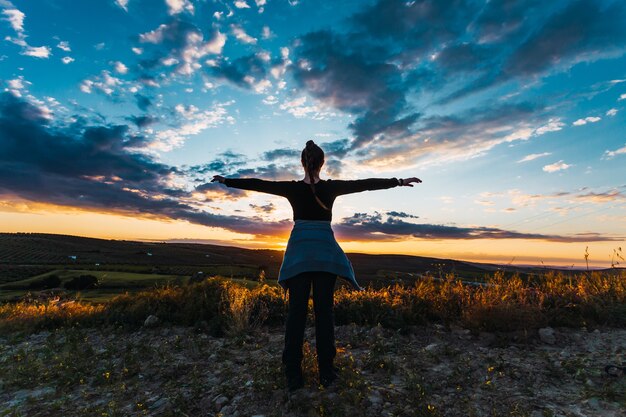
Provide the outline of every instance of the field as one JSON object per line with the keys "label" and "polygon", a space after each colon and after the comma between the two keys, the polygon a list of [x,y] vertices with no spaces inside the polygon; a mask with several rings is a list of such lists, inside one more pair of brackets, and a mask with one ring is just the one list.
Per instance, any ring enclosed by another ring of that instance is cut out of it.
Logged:
{"label": "field", "polygon": [[[287,394],[280,364],[287,300],[270,273],[272,258],[265,254],[189,245],[157,248],[146,255],[144,244],[37,235],[31,240],[56,248],[38,264],[28,259],[29,250],[22,235],[0,250],[11,278],[0,285],[0,296],[13,300],[0,303],[0,416],[116,416],[139,415],[162,416],[339,416],[361,414],[368,416],[514,416],[523,417],[568,416],[621,417],[626,406],[626,372],[606,373],[606,365],[626,365],[626,273],[622,270],[586,271],[528,270],[413,257],[356,255],[368,274],[367,291],[355,292],[338,282],[334,308],[340,380],[328,390],[318,386],[312,308],[310,304],[304,356],[305,388],[294,394]],[[76,292],[62,288],[69,282],[84,276],[96,277],[98,286]],[[59,277],[56,288],[37,290],[27,289],[53,276]],[[72,244],[77,262],[61,261],[62,246]],[[210,251],[214,262],[194,263],[201,251]],[[81,241],[86,252],[102,257],[82,260]],[[11,256],[3,255],[10,245]]]}

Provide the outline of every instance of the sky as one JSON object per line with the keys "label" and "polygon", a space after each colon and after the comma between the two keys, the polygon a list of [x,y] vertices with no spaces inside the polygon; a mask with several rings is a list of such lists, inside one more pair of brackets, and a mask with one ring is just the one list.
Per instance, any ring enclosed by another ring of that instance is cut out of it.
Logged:
{"label": "sky", "polygon": [[366,1],[276,0],[98,0],[83,2],[64,0],[0,0],[0,231],[61,233],[114,239],[183,240],[256,248],[284,248],[293,223],[291,207],[285,198],[231,188],[209,180],[214,176],[296,181],[304,177],[299,154],[310,138],[323,148],[327,159],[320,177],[339,179],[420,177],[422,184],[341,196],[334,204],[332,225],[340,245],[348,252],[397,253],[491,262],[542,265],[584,265],[586,252],[592,265],[608,265],[626,238],[626,3],[619,0]]}

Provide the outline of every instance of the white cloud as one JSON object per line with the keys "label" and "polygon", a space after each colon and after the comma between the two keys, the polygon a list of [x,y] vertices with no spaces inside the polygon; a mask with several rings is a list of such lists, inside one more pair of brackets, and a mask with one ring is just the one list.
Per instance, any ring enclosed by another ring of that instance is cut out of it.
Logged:
{"label": "white cloud", "polygon": [[294,117],[299,118],[309,117],[316,120],[321,120],[325,118],[331,114],[323,111],[321,108],[314,104],[310,105],[307,105],[307,97],[303,96],[302,97],[296,98],[290,101],[284,103],[279,106],[281,110],[284,110],[293,115]]}
{"label": "white cloud", "polygon": [[270,39],[273,35],[269,27],[270,26],[264,26],[262,29],[262,33],[261,35],[262,39]]}
{"label": "white cloud", "polygon": [[165,30],[169,27],[165,24],[161,24],[158,28],[151,31],[139,35],[140,42],[145,43],[149,43],[158,44],[162,42],[163,40]]}
{"label": "white cloud", "polygon": [[133,50],[131,51],[138,55],[141,55],[143,53],[143,49],[142,48],[134,47],[130,49]]}
{"label": "white cloud", "polygon": [[255,44],[257,43],[257,39],[247,34],[241,27],[237,25],[231,24],[231,30],[236,39],[246,44]]}
{"label": "white cloud", "polygon": [[127,11],[128,11],[127,5],[129,0],[115,0],[115,3],[124,10]]}
{"label": "white cloud", "polygon": [[179,104],[174,107],[176,111],[186,122],[176,129],[169,129],[155,133],[155,141],[150,144],[150,148],[159,151],[168,152],[183,145],[188,136],[196,135],[205,130],[216,126],[225,122],[233,123],[234,119],[228,115],[226,107],[229,103],[216,104],[211,110],[202,111],[193,105],[186,106]]}
{"label": "white cloud", "polygon": [[265,51],[260,51],[262,52],[258,52],[256,55],[259,59],[265,62],[269,62],[271,59],[269,52]]}
{"label": "white cloud", "polygon": [[246,8],[250,8],[250,7],[245,0],[237,0],[234,2],[234,6],[237,8],[241,9]]}
{"label": "white cloud", "polygon": [[70,42],[64,41],[60,41],[56,47],[66,52],[70,52],[71,50],[69,43]]}
{"label": "white cloud", "polygon": [[573,126],[580,126],[584,125],[588,123],[595,123],[601,120],[601,118],[599,117],[585,117],[587,118],[579,119],[573,122]]}
{"label": "white cloud", "polygon": [[610,159],[618,155],[622,155],[626,154],[626,143],[623,147],[613,151],[605,151],[603,158],[604,159]]}
{"label": "white cloud", "polygon": [[221,20],[223,16],[223,12],[216,11],[215,13],[214,11],[213,17],[217,20]]}
{"label": "white cloud", "polygon": [[551,155],[551,153],[547,152],[543,153],[537,154],[530,154],[526,156],[518,161],[517,162],[519,163],[531,161],[539,158]]}
{"label": "white cloud", "polygon": [[269,105],[273,105],[277,103],[278,101],[278,100],[275,96],[271,95],[268,96],[262,100],[264,104]]}
{"label": "white cloud", "polygon": [[128,72],[128,68],[126,65],[119,61],[116,61],[114,64],[114,68],[117,73],[121,74],[125,74]]}
{"label": "white cloud", "polygon": [[[18,78],[10,80],[7,81],[8,87],[12,89],[21,90],[25,88],[24,84],[24,80],[23,76],[19,76]],[[27,84],[30,84],[30,82],[26,81]]]}
{"label": "white cloud", "polygon": [[186,11],[192,14],[194,13],[194,7],[192,3],[188,0],[165,0],[168,7],[168,11],[170,15],[174,15]]}
{"label": "white cloud", "polygon": [[559,131],[562,130],[562,129],[565,124],[561,122],[559,118],[551,118],[546,125],[539,127],[533,132],[537,135],[542,135],[549,132]]}
{"label": "white cloud", "polygon": [[64,64],[68,64],[74,61],[75,61],[75,59],[71,57],[67,56],[65,58],[64,56],[61,60]]}
{"label": "white cloud", "polygon": [[11,26],[16,32],[20,33],[24,32],[23,23],[25,15],[24,13],[17,9],[6,9],[1,12],[5,17],[2,19],[8,21]]}
{"label": "white cloud", "polygon": [[557,162],[552,164],[547,165],[543,167],[543,171],[550,173],[556,172],[570,168],[572,165],[564,163],[563,160],[561,160]]}
{"label": "white cloud", "polygon": [[101,72],[100,76],[94,77],[94,79],[87,79],[82,82],[79,87],[81,91],[88,94],[92,93],[93,89],[98,90],[109,96],[113,94],[118,87],[122,87],[124,83],[122,80],[111,75],[109,71],[105,70]]}
{"label": "white cloud", "polygon": [[618,101],[621,101],[626,99],[626,93],[623,94],[622,93],[618,99]]}
{"label": "white cloud", "polygon": [[34,47],[28,45],[25,50],[24,50],[20,53],[23,55],[39,58],[49,58],[51,51],[50,47],[46,46]]}
{"label": "white cloud", "polygon": [[255,2],[257,6],[257,7],[261,7],[266,5],[267,3],[267,1],[265,0],[255,0]]}
{"label": "white cloud", "polygon": [[612,108],[606,112],[606,116],[615,116],[618,112],[618,110],[614,108]]}
{"label": "white cloud", "polygon": [[189,75],[202,66],[198,61],[208,54],[221,54],[226,41],[226,35],[218,31],[217,31],[212,39],[203,44],[203,35],[200,33],[192,32],[187,35],[187,42],[180,55],[183,62],[177,69],[177,73],[185,75]]}

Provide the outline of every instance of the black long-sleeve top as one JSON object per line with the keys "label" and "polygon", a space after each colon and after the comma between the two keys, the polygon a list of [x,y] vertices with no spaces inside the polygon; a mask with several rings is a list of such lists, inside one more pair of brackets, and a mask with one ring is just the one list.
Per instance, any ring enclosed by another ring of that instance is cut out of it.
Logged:
{"label": "black long-sleeve top", "polygon": [[371,190],[388,189],[399,185],[399,181],[396,177],[387,179],[374,178],[355,180],[321,180],[315,183],[315,192],[317,196],[330,210],[324,209],[316,200],[310,185],[302,181],[270,181],[252,178],[225,178],[223,183],[229,187],[257,191],[286,197],[293,208],[293,219],[314,220],[332,220],[332,208],[335,198],[341,195]]}

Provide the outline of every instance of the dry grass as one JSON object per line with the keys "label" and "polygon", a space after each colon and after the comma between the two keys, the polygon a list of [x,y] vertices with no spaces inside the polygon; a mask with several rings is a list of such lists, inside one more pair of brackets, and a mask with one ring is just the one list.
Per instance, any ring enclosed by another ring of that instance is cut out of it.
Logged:
{"label": "dry grass", "polygon": [[[337,324],[381,325],[398,329],[430,322],[461,325],[475,331],[509,331],[530,330],[545,326],[569,326],[573,327],[602,325],[626,327],[626,275],[623,271],[619,273],[596,272],[573,275],[551,272],[529,282],[518,277],[506,278],[499,272],[488,278],[485,287],[469,286],[450,274],[443,282],[429,277],[410,286],[397,285],[357,293],[341,287],[335,294],[335,319]],[[183,286],[166,286],[133,294],[121,295],[104,304],[96,305],[77,302],[23,302],[0,305],[0,331],[33,330],[70,325],[83,325],[114,324],[133,327],[141,326],[148,315],[155,314],[165,323],[188,325],[204,325],[213,334],[241,334],[264,323],[278,324],[283,322],[287,307],[281,288],[262,284],[252,290],[216,276],[199,283]]]}

